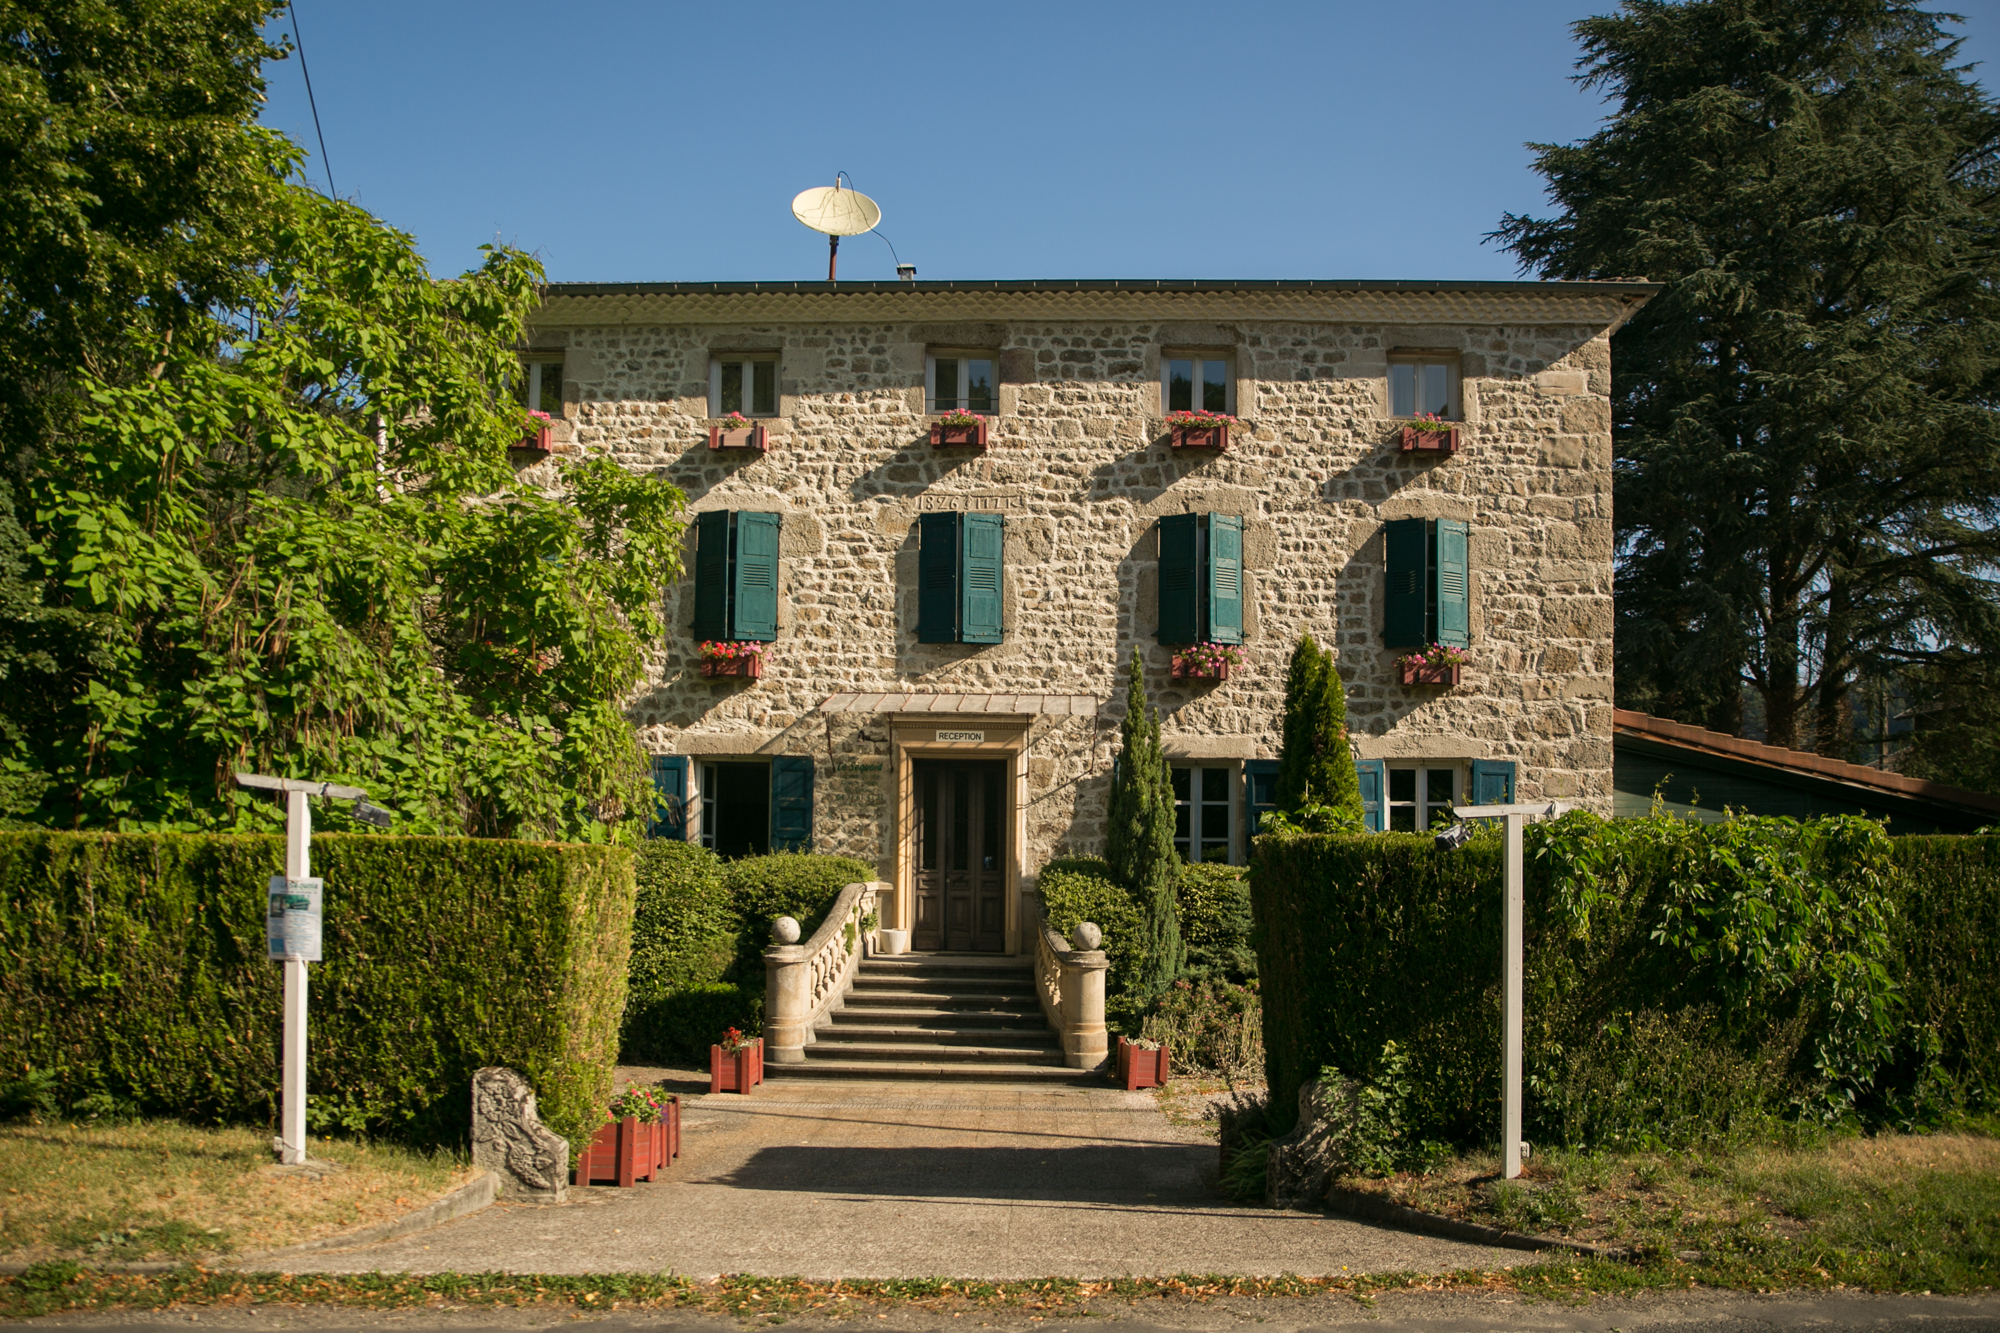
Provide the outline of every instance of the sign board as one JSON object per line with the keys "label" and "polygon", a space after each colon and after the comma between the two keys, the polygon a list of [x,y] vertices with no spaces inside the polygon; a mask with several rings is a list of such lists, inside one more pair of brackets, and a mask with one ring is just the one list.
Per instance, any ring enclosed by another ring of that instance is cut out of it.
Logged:
{"label": "sign board", "polygon": [[960,730],[941,730],[936,731],[936,741],[940,743],[983,743],[985,739],[984,731]]}
{"label": "sign board", "polygon": [[296,959],[311,962],[321,961],[323,880],[319,878],[292,878],[274,876],[270,879],[267,906],[267,959],[272,960]]}

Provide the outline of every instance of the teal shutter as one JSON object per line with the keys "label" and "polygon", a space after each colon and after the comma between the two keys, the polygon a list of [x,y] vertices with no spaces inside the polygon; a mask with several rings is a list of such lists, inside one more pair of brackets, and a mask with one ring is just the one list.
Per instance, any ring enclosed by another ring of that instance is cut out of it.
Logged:
{"label": "teal shutter", "polygon": [[814,762],[811,757],[777,756],[772,759],[771,778],[771,825],[769,846],[771,851],[811,851],[813,823]]}
{"label": "teal shutter", "polygon": [[1208,641],[1226,644],[1243,643],[1243,519],[1239,516],[1209,514],[1208,565],[1208,602],[1209,622],[1205,636]]}
{"label": "teal shutter", "polygon": [[1384,760],[1356,760],[1355,764],[1365,818],[1365,832],[1382,833],[1386,827],[1384,795],[1385,773]]}
{"label": "teal shutter", "polygon": [[1200,573],[1198,565],[1199,514],[1167,515],[1158,521],[1159,545],[1159,595],[1157,641],[1167,645],[1184,645],[1199,642]]}
{"label": "teal shutter", "polygon": [[952,512],[921,513],[918,525],[919,547],[917,639],[922,643],[948,643],[957,642],[959,514]]}
{"label": "teal shutter", "polygon": [[731,638],[744,641],[773,641],[776,633],[780,514],[741,511],[735,515],[735,566],[733,572],[733,620]]}
{"label": "teal shutter", "polygon": [[1514,761],[1496,760],[1474,760],[1471,766],[1472,788],[1472,805],[1502,805],[1515,803],[1515,789],[1516,765]]}
{"label": "teal shutter", "polygon": [[686,756],[653,756],[652,769],[656,798],[656,807],[648,826],[648,836],[685,841],[687,832],[686,804],[689,761]]}
{"label": "teal shutter", "polygon": [[1384,645],[1391,648],[1421,648],[1429,645],[1426,633],[1427,553],[1427,522],[1422,519],[1397,519],[1384,524],[1386,568],[1384,630]]}
{"label": "teal shutter", "polygon": [[1276,810],[1276,782],[1279,765],[1277,761],[1252,759],[1245,763],[1243,801],[1246,839],[1257,835],[1261,830],[1262,816]]}
{"label": "teal shutter", "polygon": [[693,637],[699,641],[721,641],[729,638],[728,598],[730,589],[729,560],[731,525],[729,511],[707,511],[695,515],[696,549],[694,564],[694,613],[692,623]]}
{"label": "teal shutter", "polygon": [[999,514],[964,514],[961,525],[960,607],[959,642],[990,644],[1003,642],[1002,587],[1005,518]]}
{"label": "teal shutter", "polygon": [[1437,520],[1436,600],[1436,643],[1469,648],[1469,524],[1455,520]]}

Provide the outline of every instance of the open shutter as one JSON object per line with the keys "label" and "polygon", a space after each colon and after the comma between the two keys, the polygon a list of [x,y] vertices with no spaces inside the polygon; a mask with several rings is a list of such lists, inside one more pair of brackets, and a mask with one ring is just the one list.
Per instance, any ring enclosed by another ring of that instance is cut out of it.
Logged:
{"label": "open shutter", "polygon": [[962,557],[960,572],[960,642],[984,644],[1002,643],[1004,635],[1001,592],[1004,557],[1004,516],[967,513],[961,521]]}
{"label": "open shutter", "polygon": [[691,630],[696,641],[723,641],[730,637],[728,607],[729,585],[730,512],[717,510],[699,513],[694,516],[696,547],[694,563],[694,612]]}
{"label": "open shutter", "polygon": [[1515,761],[1495,760],[1473,760],[1471,766],[1472,790],[1472,805],[1501,805],[1515,803]]}
{"label": "open shutter", "polygon": [[685,841],[687,832],[687,787],[690,761],[684,756],[653,756],[652,770],[656,796],[656,806],[648,825],[648,836]]}
{"label": "open shutter", "polygon": [[957,641],[957,585],[960,514],[953,512],[933,512],[919,515],[918,625],[916,638],[923,643],[949,643]]}
{"label": "open shutter", "polygon": [[1469,525],[1463,521],[1438,519],[1436,575],[1437,643],[1464,648],[1469,646]]}
{"label": "open shutter", "polygon": [[770,846],[771,851],[811,851],[813,822],[814,763],[811,757],[775,756],[772,761],[771,778],[771,819]]}
{"label": "open shutter", "polygon": [[1159,544],[1159,596],[1157,641],[1172,646],[1199,642],[1200,575],[1197,550],[1199,515],[1189,513],[1164,516],[1158,522]]}
{"label": "open shutter", "polygon": [[1243,520],[1239,515],[1209,515],[1208,622],[1206,637],[1209,641],[1226,644],[1243,643],[1243,572],[1242,568]]}
{"label": "open shutter", "polygon": [[1386,566],[1384,644],[1391,648],[1421,648],[1426,646],[1427,524],[1423,518],[1391,520],[1384,525]]}
{"label": "open shutter", "polygon": [[1365,818],[1364,827],[1368,833],[1381,833],[1386,827],[1384,795],[1385,773],[1384,760],[1356,760],[1355,764]]}
{"label": "open shutter", "polygon": [[1262,816],[1277,809],[1275,789],[1279,765],[1277,761],[1252,759],[1245,762],[1243,800],[1246,840],[1255,837],[1261,830]]}
{"label": "open shutter", "polygon": [[735,517],[735,546],[733,639],[770,642],[776,638],[780,514],[741,511]]}

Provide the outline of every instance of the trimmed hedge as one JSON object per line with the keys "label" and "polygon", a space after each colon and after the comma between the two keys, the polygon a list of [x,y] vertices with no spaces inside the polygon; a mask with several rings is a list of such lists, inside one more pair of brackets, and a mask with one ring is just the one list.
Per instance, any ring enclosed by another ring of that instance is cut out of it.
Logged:
{"label": "trimmed hedge", "polygon": [[[1187,950],[1186,976],[1239,982],[1256,976],[1256,956],[1251,946],[1252,913],[1245,868],[1210,864],[1184,864],[1176,868],[1175,888],[1181,935]],[[1110,963],[1108,990],[1114,997],[1127,995],[1143,956],[1142,907],[1113,877],[1109,865],[1097,857],[1053,859],[1044,865],[1037,886],[1052,927],[1066,936],[1080,921],[1089,920],[1101,926]]]}
{"label": "trimmed hedge", "polygon": [[[600,1121],[612,1087],[619,1019],[624,1007],[634,887],[631,852],[620,848],[488,840],[324,834],[313,838],[312,869],[325,880],[324,962],[311,967],[309,1072],[315,1118],[419,1142],[464,1141],[469,1131],[471,1074],[486,1065],[514,1067],[536,1087],[541,1117],[578,1147]],[[33,833],[0,833],[0,1083],[53,1073],[60,1098],[209,1121],[276,1121],[282,967],[265,959],[264,886],[283,866],[283,839],[274,836]]]}
{"label": "trimmed hedge", "polygon": [[[1530,829],[1526,887],[1525,1123],[1540,1141],[1684,1143],[1799,1114],[1916,1121],[1950,1107],[1993,1107],[2000,1018],[1992,993],[2000,918],[2000,838],[1888,838],[1865,820],[1737,820],[1710,826],[1666,818],[1605,822],[1574,814]],[[1426,835],[1260,837],[1251,876],[1265,1007],[1266,1064],[1275,1129],[1295,1120],[1297,1088],[1328,1066],[1369,1079],[1390,1040],[1409,1057],[1409,1135],[1469,1146],[1493,1141],[1498,1102],[1501,840],[1490,831],[1457,851],[1439,853]]]}

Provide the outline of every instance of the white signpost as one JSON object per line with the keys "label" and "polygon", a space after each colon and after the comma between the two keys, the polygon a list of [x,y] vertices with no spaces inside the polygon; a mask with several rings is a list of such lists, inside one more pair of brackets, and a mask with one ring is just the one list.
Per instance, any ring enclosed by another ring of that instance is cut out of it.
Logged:
{"label": "white signpost", "polygon": [[1501,1136],[1504,1179],[1518,1178],[1522,1172],[1521,1101],[1523,1051],[1523,963],[1524,941],[1523,833],[1526,822],[1537,817],[1554,818],[1563,811],[1560,803],[1547,803],[1457,807],[1454,812],[1461,819],[1500,817],[1504,823],[1503,878],[1503,1098]]}
{"label": "white signpost", "polygon": [[310,876],[311,813],[308,799],[313,795],[357,802],[357,816],[372,824],[387,825],[391,812],[369,804],[360,788],[237,772],[235,781],[246,787],[284,792],[287,800],[285,875],[271,877],[267,897],[267,957],[284,965],[284,984],[279,1161],[289,1166],[306,1164],[306,1078],[308,983],[306,963],[321,961],[322,880]]}

